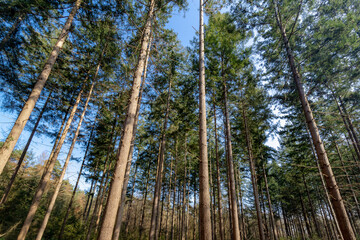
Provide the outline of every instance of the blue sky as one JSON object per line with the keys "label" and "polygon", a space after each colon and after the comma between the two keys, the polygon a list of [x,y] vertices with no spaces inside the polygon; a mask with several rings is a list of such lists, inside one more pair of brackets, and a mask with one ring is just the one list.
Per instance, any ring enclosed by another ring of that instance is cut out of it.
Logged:
{"label": "blue sky", "polygon": [[[178,35],[178,37],[183,46],[189,46],[196,33],[199,28],[199,0],[188,0],[188,6],[186,11],[174,11],[174,12],[167,25],[168,29],[173,29]],[[52,139],[42,136],[36,138],[36,134],[30,147],[30,150],[35,154],[35,158],[38,159],[44,153],[49,154],[52,148]],[[4,141],[17,117],[17,113],[11,114],[0,110],[0,141]],[[65,177],[67,179],[72,183],[75,183],[81,164],[74,161],[70,161]],[[17,148],[21,148],[25,145],[30,133],[28,131],[24,131],[21,136],[19,142],[18,140]],[[69,144],[64,144],[64,145],[58,158],[62,165],[66,157],[67,152],[69,148]],[[79,144],[77,144],[73,152],[73,157],[82,159],[84,153],[84,149],[80,148]],[[81,190],[88,189],[89,185],[83,177],[79,186]],[[277,139],[269,139],[267,144],[273,147],[278,147],[278,143]],[[205,16],[205,24],[207,19]]]}
{"label": "blue sky", "polygon": [[[199,7],[199,1],[195,0],[189,0],[187,9],[181,11],[175,10],[167,25],[168,29],[173,29],[178,35],[179,39],[184,46],[189,46],[191,41],[195,35],[195,29],[199,29],[199,17],[198,13]],[[37,137],[37,135],[35,135],[29,149],[31,151],[35,154],[35,159],[37,162],[42,154],[49,154],[52,148],[52,139],[44,136]],[[0,109],[0,141],[4,141],[11,129],[16,119],[18,113],[13,113],[5,112]],[[74,161],[70,161],[65,177],[67,179],[72,183],[75,183],[80,167],[80,163]],[[31,132],[24,130],[17,144],[16,148],[23,148]],[[64,144],[58,158],[61,164],[63,164],[67,154],[70,144]],[[82,159],[85,150],[77,144],[73,152],[72,157]],[[79,186],[81,190],[88,189],[89,185],[83,177]],[[30,117],[33,118],[37,116],[38,112]],[[2,98],[2,94],[0,92],[0,98]]]}

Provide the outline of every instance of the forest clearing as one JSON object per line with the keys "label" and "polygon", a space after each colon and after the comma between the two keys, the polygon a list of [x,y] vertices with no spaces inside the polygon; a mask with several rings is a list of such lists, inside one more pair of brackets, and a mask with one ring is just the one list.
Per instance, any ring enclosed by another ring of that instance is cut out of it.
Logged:
{"label": "forest clearing", "polygon": [[0,5],[0,240],[78,240],[133,240],[138,239],[161,240],[296,240],[360,240],[360,156],[359,124],[360,110],[360,0],[145,0],[141,1],[105,0],[4,0]]}

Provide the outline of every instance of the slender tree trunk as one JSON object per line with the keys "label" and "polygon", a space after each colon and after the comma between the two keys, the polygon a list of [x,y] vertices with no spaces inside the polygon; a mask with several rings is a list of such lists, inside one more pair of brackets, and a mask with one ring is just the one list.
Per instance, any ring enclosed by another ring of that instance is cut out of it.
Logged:
{"label": "slender tree trunk", "polygon": [[259,200],[257,183],[256,176],[255,165],[253,157],[251,140],[250,135],[249,127],[248,126],[246,113],[245,108],[245,106],[243,106],[243,119],[245,130],[246,139],[248,152],[249,162],[251,174],[251,180],[252,182],[255,201],[255,206],[256,208],[258,225],[260,237],[261,240],[265,240],[264,232],[263,227],[263,223],[261,213],[260,204]]}
{"label": "slender tree trunk", "polygon": [[23,20],[24,16],[24,14],[20,14],[20,15],[14,22],[12,26],[9,30],[9,31],[3,39],[1,40],[0,45],[0,50],[3,50],[8,41],[10,40],[12,36],[15,32],[18,27]]}
{"label": "slender tree trunk", "polygon": [[73,19],[77,11],[80,6],[82,0],[77,0],[74,5],[70,14],[67,20],[49,57],[41,73],[37,79],[37,81],[28,99],[22,109],[12,129],[3,145],[0,150],[0,174],[1,174],[22,132],[32,112],[44,86],[49,76],[58,56],[65,41],[69,31],[72,24]]}
{"label": "slender tree trunk", "polygon": [[182,221],[181,236],[181,240],[185,240],[185,233],[186,229],[185,225],[185,221],[186,203],[187,202],[186,195],[186,186],[187,180],[186,182],[187,174],[187,139],[185,135],[185,147],[184,154],[185,168],[184,172],[185,172],[184,176],[183,191],[182,208]]}
{"label": "slender tree trunk", "polygon": [[[152,240],[156,239],[156,233],[158,229],[158,220],[157,222],[159,211],[159,206],[161,193],[161,189],[163,174],[164,159],[165,155],[166,139],[167,124],[169,115],[170,108],[171,86],[171,78],[169,82],[167,102],[165,116],[163,124],[162,131],[158,160],[156,178],[155,188],[154,195],[152,210],[152,213],[150,225],[149,239]],[[185,154],[186,156],[186,151]]]}
{"label": "slender tree trunk", "polygon": [[311,238],[312,238],[312,234],[310,225],[308,221],[306,210],[304,204],[302,196],[302,193],[300,192],[299,196],[302,210],[303,214],[306,227],[308,234],[310,237]]}
{"label": "slender tree trunk", "polygon": [[150,0],[150,7],[144,30],[144,35],[141,44],[139,57],[134,76],[133,84],[126,117],[124,125],[123,135],[121,140],[117,157],[118,157],[109,191],[109,195],[104,214],[103,222],[101,226],[100,234],[97,240],[111,240],[115,226],[117,211],[123,186],[127,160],[129,155],[134,128],[136,111],[138,103],[139,90],[141,81],[141,77],[146,59],[146,54],[149,42],[152,22],[154,15],[155,0]]}
{"label": "slender tree trunk", "polygon": [[200,0],[200,4],[199,43],[199,70],[200,74],[199,79],[199,141],[200,148],[199,171],[199,187],[200,197],[199,202],[200,236],[200,240],[207,240],[211,239],[212,235],[211,222],[210,205],[209,184],[208,161],[207,138],[206,108],[205,83],[205,76],[204,53],[204,34],[203,11],[204,5],[203,0]]}
{"label": "slender tree trunk", "polygon": [[317,159],[317,155],[316,155],[314,147],[311,141],[311,135],[307,126],[306,127],[307,133],[310,141],[309,142],[311,146],[312,154],[313,152],[315,162],[316,162],[320,177],[322,185],[322,190],[323,188],[326,198],[326,200],[330,207],[331,212],[330,210],[331,215],[334,220],[337,232],[338,232],[340,239],[343,239],[343,235],[342,237],[340,226],[337,219],[332,205],[331,204],[330,196],[324,179],[324,175],[322,173],[320,165],[318,160]]}
{"label": "slender tree trunk", "polygon": [[339,97],[340,105],[343,111],[351,133],[357,146],[357,149],[360,150],[360,143],[357,134],[355,130],[352,122],[350,117],[348,113],[345,105],[340,95]]}
{"label": "slender tree trunk", "polygon": [[225,78],[224,81],[224,105],[225,125],[226,129],[227,145],[228,157],[227,159],[229,179],[229,185],[231,197],[232,225],[232,239],[235,240],[240,240],[239,222],[236,195],[235,181],[234,172],[233,155],[232,150],[231,129],[229,116],[227,93],[227,86]]}
{"label": "slender tree trunk", "polygon": [[74,200],[77,190],[78,186],[82,173],[84,167],[88,152],[91,142],[93,134],[94,128],[94,126],[93,125],[86,148],[82,163],[80,169],[76,183],[74,188],[72,194],[70,201],[65,214],[61,228],[58,238],[60,240],[63,238],[63,235],[68,217]]}
{"label": "slender tree trunk", "polygon": [[214,121],[215,141],[215,152],[216,166],[217,186],[217,191],[218,211],[218,218],[219,228],[220,240],[224,240],[224,234],[223,223],[222,218],[223,220],[222,207],[221,199],[222,201],[221,192],[220,181],[221,183],[220,174],[220,167],[218,149],[218,142],[217,127],[216,108],[215,104],[215,100],[213,100]]}
{"label": "slender tree trunk", "polygon": [[267,175],[265,171],[265,168],[263,168],[263,172],[265,184],[266,191],[269,208],[269,211],[271,222],[273,233],[274,239],[277,240],[278,238],[278,231],[276,225],[272,208],[271,199],[270,195],[269,190],[267,179]]}
{"label": "slender tree trunk", "polygon": [[82,88],[78,94],[76,101],[73,107],[70,115],[67,121],[63,132],[54,152],[54,153],[48,161],[48,166],[43,175],[42,179],[41,179],[37,189],[31,205],[27,216],[25,220],[22,228],[18,236],[17,240],[24,240],[28,231],[32,221],[39,206],[42,196],[49,181],[58,156],[60,152],[62,146],[64,142],[75,114],[79,103],[81,98],[82,93],[85,86],[86,80],[83,84]]}
{"label": "slender tree trunk", "polygon": [[[87,97],[82,114],[81,114],[79,122],[74,136],[67,156],[58,182],[52,197],[48,208],[43,220],[42,224],[39,230],[37,235],[36,240],[41,240],[49,219],[52,211],[55,205],[56,200],[60,190],[67,168],[69,162],[79,134],[82,123],[83,120],[86,112],[89,101],[90,101],[95,82],[95,80],[92,84]],[[98,72],[98,70],[95,75],[95,79]]]}
{"label": "slender tree trunk", "polygon": [[135,140],[138,121],[139,116],[143,90],[145,85],[147,68],[148,60],[150,53],[151,44],[152,40],[152,37],[150,36],[149,44],[147,48],[145,64],[144,63],[143,73],[143,77],[139,92],[138,102],[137,106],[136,111],[135,121],[133,129],[133,135],[131,140],[131,144],[130,148],[129,155],[126,167],[126,170],[124,178],[124,182],[123,186],[127,186],[122,189],[122,191],[118,209],[114,232],[113,235],[113,240],[118,240],[120,235],[122,221],[122,217],[124,209],[125,204],[125,200],[127,189],[128,181],[132,163],[132,159],[134,148],[134,142]]}
{"label": "slender tree trunk", "polygon": [[42,117],[44,112],[45,112],[47,105],[52,93],[49,93],[49,94],[39,114],[36,122],[25,146],[19,160],[15,169],[7,186],[5,190],[2,198],[0,202],[0,206],[4,203],[5,203],[6,200],[14,182],[18,172],[24,160],[29,147],[31,143],[33,137],[36,132],[38,126]]}
{"label": "slender tree trunk", "polygon": [[312,110],[307,99],[303,86],[301,82],[301,77],[298,71],[295,61],[293,53],[284,28],[280,18],[278,6],[276,0],[274,0],[275,6],[275,11],[276,19],[277,23],[282,35],[284,46],[285,46],[290,66],[297,89],[308,127],[309,128],[318,158],[319,163],[326,183],[327,188],[331,197],[330,199],[344,239],[347,240],[356,240],[355,235],[350,223],[341,194],[340,193],[335,177],[333,173],[331,165],[328,159],[326,151],[323,144],[319,133],[318,128],[312,113]]}
{"label": "slender tree trunk", "polygon": [[[93,179],[91,184],[90,189],[88,196],[87,202],[85,206],[85,209],[83,214],[83,218],[84,222],[88,222],[87,221],[92,204],[92,202],[96,186],[97,186],[97,180]],[[94,176],[96,173],[96,171],[94,171]]]}

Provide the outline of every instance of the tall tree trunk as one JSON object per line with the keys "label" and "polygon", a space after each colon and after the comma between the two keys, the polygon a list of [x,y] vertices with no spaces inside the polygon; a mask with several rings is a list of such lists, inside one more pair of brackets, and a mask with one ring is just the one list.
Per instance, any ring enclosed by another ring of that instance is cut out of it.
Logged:
{"label": "tall tree trunk", "polygon": [[330,196],[324,179],[324,175],[322,173],[319,161],[317,159],[317,155],[316,155],[313,143],[311,141],[311,135],[307,126],[306,124],[306,128],[309,139],[309,141],[313,155],[314,155],[314,159],[317,165],[318,170],[322,185],[322,189],[323,189],[325,194],[326,200],[330,207],[331,212],[330,210],[331,215],[334,220],[337,232],[338,232],[340,239],[344,239],[343,238],[341,231],[340,226],[336,217],[335,212],[332,205],[331,204]]}
{"label": "tall tree trunk", "polygon": [[270,195],[269,190],[267,179],[267,175],[265,169],[266,168],[263,168],[263,172],[265,185],[267,198],[269,207],[269,211],[271,222],[271,224],[273,232],[274,239],[277,240],[278,238],[278,233],[274,216],[272,208],[271,199]]}
{"label": "tall tree trunk", "polygon": [[237,203],[235,181],[234,172],[233,155],[232,150],[231,129],[229,115],[228,105],[227,92],[227,84],[225,78],[224,80],[224,109],[225,121],[227,144],[228,157],[227,160],[229,179],[229,184],[231,197],[232,225],[232,239],[235,240],[240,240],[239,222],[238,213]]}
{"label": "tall tree trunk", "polygon": [[44,112],[45,112],[48,102],[51,96],[52,92],[50,92],[39,114],[36,122],[31,133],[25,146],[19,160],[15,169],[7,186],[5,190],[2,198],[0,202],[0,206],[4,203],[5,203],[6,200],[14,182],[18,172],[24,160],[29,147],[31,143],[33,137],[36,132],[38,126],[42,117]]}
{"label": "tall tree trunk", "polygon": [[308,234],[310,237],[311,239],[312,237],[312,233],[310,225],[308,221],[307,215],[303,200],[301,191],[299,195],[299,196],[302,210],[303,214],[306,227]]}
{"label": "tall tree trunk", "polygon": [[63,45],[65,41],[69,31],[72,24],[73,19],[80,5],[82,0],[77,0],[74,5],[66,22],[50,55],[40,75],[38,76],[37,81],[28,99],[22,109],[12,129],[3,145],[0,150],[0,174],[1,174],[22,132],[32,112],[44,86],[49,76],[58,56]]}
{"label": "tall tree trunk", "polygon": [[8,41],[10,40],[12,36],[15,32],[18,27],[23,20],[24,18],[24,14],[20,14],[20,16],[16,19],[6,35],[1,41],[0,44],[0,50],[3,50]]}
{"label": "tall tree trunk", "polygon": [[96,126],[93,126],[89,138],[86,148],[82,163],[80,169],[76,183],[73,190],[71,198],[64,217],[63,221],[58,238],[60,240],[63,238],[63,235],[68,217],[74,200],[77,190],[78,186],[82,173],[84,167],[88,152],[91,142],[93,134],[94,128]]}
{"label": "tall tree trunk", "polygon": [[187,139],[185,135],[185,147],[184,154],[185,168],[184,173],[185,171],[183,182],[184,180],[183,187],[183,191],[182,208],[182,221],[181,236],[181,240],[185,240],[185,230],[186,232],[185,222],[186,218],[185,220],[186,204],[187,200],[186,195],[186,186],[187,180],[186,182],[187,174]]}
{"label": "tall tree trunk", "polygon": [[206,108],[205,83],[205,76],[204,53],[204,34],[203,11],[204,5],[203,0],[200,0],[199,42],[199,70],[200,74],[199,79],[199,142],[200,148],[199,171],[199,192],[200,198],[199,200],[200,240],[207,240],[211,239],[212,235],[211,222],[210,205],[209,184],[208,161],[207,138]]}
{"label": "tall tree trunk", "polygon": [[146,59],[146,54],[150,37],[152,22],[154,15],[155,0],[151,0],[148,15],[144,29],[144,35],[141,44],[138,62],[135,70],[133,84],[126,117],[123,129],[124,129],[122,138],[120,144],[114,173],[109,190],[109,194],[104,214],[103,222],[101,226],[100,234],[97,240],[111,240],[115,226],[117,211],[123,186],[127,160],[129,155],[134,128],[136,111],[138,103],[139,90],[141,82],[141,77]]}
{"label": "tall tree trunk", "polygon": [[41,198],[50,179],[52,172],[61,149],[66,137],[80,101],[82,93],[86,83],[87,79],[86,78],[78,95],[75,103],[72,109],[69,117],[67,121],[64,129],[59,141],[53,154],[48,161],[48,165],[39,184],[34,197],[27,216],[25,220],[22,228],[18,236],[17,240],[24,240],[28,231],[32,221],[39,206]]}
{"label": "tall tree trunk", "polygon": [[[60,190],[67,168],[69,162],[79,134],[83,119],[84,119],[85,113],[86,113],[88,104],[91,98],[92,92],[95,84],[95,80],[94,80],[89,91],[88,96],[86,100],[82,114],[81,114],[79,122],[74,136],[67,156],[58,182],[52,197],[48,208],[43,220],[42,224],[39,230],[37,235],[36,240],[41,240],[49,219],[52,211],[55,205],[56,200]],[[99,66],[98,64],[98,68],[95,74],[95,79],[98,72]]]}
{"label": "tall tree trunk", "polygon": [[[156,180],[155,187],[152,211],[150,226],[149,239],[152,240],[156,239],[156,233],[158,229],[158,220],[157,222],[159,211],[159,207],[161,192],[161,188],[163,176],[163,170],[165,153],[166,141],[166,137],[167,125],[169,114],[170,108],[171,86],[171,78],[169,82],[167,102],[166,106],[166,110],[163,124],[160,144],[159,149],[158,161],[157,166]],[[186,153],[185,151],[185,155],[186,157]]]}
{"label": "tall tree trunk", "polygon": [[273,0],[275,5],[275,10],[276,20],[282,36],[284,46],[285,46],[289,63],[297,89],[308,127],[310,131],[312,138],[313,143],[315,147],[316,152],[321,169],[324,176],[327,188],[331,197],[330,199],[343,236],[345,240],[356,240],[355,235],[350,223],[341,194],[340,193],[335,177],[333,173],[331,165],[328,159],[326,151],[323,144],[314,118],[301,81],[301,77],[298,71],[295,61],[293,53],[280,17],[277,2],[276,0]]}
{"label": "tall tree trunk", "polygon": [[220,180],[221,182],[220,175],[220,167],[218,149],[218,142],[217,127],[216,108],[215,104],[215,100],[213,100],[214,121],[215,143],[215,152],[216,166],[217,186],[217,191],[218,211],[218,218],[219,228],[220,240],[224,240],[223,218],[222,210],[222,206],[221,199],[222,201],[221,193]]}
{"label": "tall tree trunk", "polygon": [[124,178],[124,182],[123,186],[127,187],[123,187],[120,200],[119,205],[115,227],[113,235],[113,240],[118,240],[120,234],[122,221],[122,217],[124,209],[125,204],[125,200],[127,189],[128,181],[132,163],[132,159],[134,148],[134,142],[135,140],[138,121],[139,116],[143,90],[145,85],[147,69],[148,61],[150,53],[152,38],[150,35],[149,44],[147,48],[146,57],[146,58],[143,70],[143,78],[140,87],[137,107],[136,110],[135,121],[133,129],[133,136],[132,136],[130,149]]}
{"label": "tall tree trunk", "polygon": [[260,201],[259,203],[258,189],[256,176],[255,165],[253,157],[252,146],[249,127],[248,128],[248,123],[245,108],[245,106],[242,106],[243,118],[244,125],[246,138],[247,148],[248,152],[249,162],[251,174],[251,178],[253,189],[254,196],[255,200],[255,206],[256,208],[258,225],[260,237],[261,240],[265,240],[265,237],[263,227],[263,223],[261,214]]}

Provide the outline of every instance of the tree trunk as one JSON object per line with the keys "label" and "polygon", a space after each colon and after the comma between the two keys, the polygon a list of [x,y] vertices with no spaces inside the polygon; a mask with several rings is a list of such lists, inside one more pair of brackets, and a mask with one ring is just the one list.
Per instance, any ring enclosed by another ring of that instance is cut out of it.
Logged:
{"label": "tree trunk", "polygon": [[269,191],[267,179],[267,175],[265,171],[265,168],[263,168],[263,172],[265,184],[266,191],[269,208],[269,212],[271,221],[271,224],[273,232],[274,239],[277,240],[278,238],[278,233],[274,216],[272,208],[271,200]]}
{"label": "tree trunk", "polygon": [[205,83],[205,76],[204,53],[204,34],[203,11],[203,0],[200,0],[200,4],[199,41],[199,70],[200,74],[199,79],[199,142],[200,148],[199,171],[199,192],[200,198],[199,200],[200,240],[207,240],[211,239],[212,235],[211,223],[210,206],[209,184],[208,161],[207,138],[206,108]]}
{"label": "tree trunk", "polygon": [[123,129],[124,129],[117,156],[117,160],[113,177],[110,186],[108,199],[104,214],[103,222],[101,226],[100,234],[97,240],[111,240],[115,226],[117,211],[123,186],[127,160],[129,155],[134,128],[136,111],[138,103],[139,91],[143,69],[145,63],[147,50],[149,41],[152,22],[154,15],[155,0],[151,0],[150,7],[144,30],[144,36],[142,40],[138,62],[134,75],[133,84],[126,117]]}
{"label": "tree trunk", "polygon": [[304,204],[302,196],[302,193],[300,192],[299,196],[302,210],[303,214],[306,227],[309,237],[312,238],[312,234],[310,225],[308,221],[306,210]]}
{"label": "tree trunk", "polygon": [[15,32],[18,27],[22,21],[24,17],[24,14],[20,14],[20,15],[15,21],[9,31],[3,39],[1,40],[0,45],[0,50],[3,50],[5,46]]}
{"label": "tree trunk", "polygon": [[7,186],[5,190],[2,198],[0,202],[0,206],[5,203],[6,200],[14,182],[18,172],[22,164],[32,140],[33,137],[36,132],[37,128],[42,117],[44,112],[45,112],[48,102],[51,96],[52,92],[50,92],[39,114],[36,122],[25,146],[19,160],[15,169]]}
{"label": "tree trunk", "polygon": [[136,110],[135,121],[133,129],[133,135],[131,141],[131,145],[129,153],[128,160],[126,165],[126,169],[124,178],[124,182],[123,186],[127,186],[122,189],[122,191],[118,209],[116,222],[115,225],[115,229],[113,235],[113,240],[118,240],[120,235],[122,221],[122,217],[124,208],[128,182],[132,163],[132,159],[134,148],[134,142],[135,140],[138,121],[139,116],[143,90],[145,85],[147,68],[148,60],[150,52],[152,38],[150,35],[149,44],[147,48],[146,57],[146,58],[143,70],[143,77],[139,92],[138,102]]}
{"label": "tree trunk", "polygon": [[76,183],[74,188],[72,194],[70,201],[65,214],[61,228],[58,239],[61,240],[63,237],[63,235],[68,217],[74,200],[77,190],[78,186],[82,173],[84,167],[88,152],[91,142],[93,134],[94,128],[96,126],[93,126],[89,138],[86,148],[82,163],[80,169]]}
{"label": "tree trunk", "polygon": [[251,174],[251,179],[253,187],[253,191],[255,200],[255,206],[256,208],[258,225],[260,237],[261,240],[265,240],[264,232],[263,227],[263,223],[261,213],[259,198],[258,193],[258,189],[256,177],[255,165],[253,157],[252,149],[252,145],[250,135],[250,131],[248,126],[246,113],[245,108],[245,106],[242,106],[243,118],[244,125],[246,138],[248,152],[249,162]]}
{"label": "tree trunk", "polygon": [[186,204],[187,200],[186,195],[186,186],[187,180],[186,182],[187,174],[187,139],[185,135],[185,148],[184,152],[185,170],[184,170],[185,172],[183,182],[184,180],[183,187],[183,191],[182,208],[182,221],[181,236],[181,240],[185,240],[185,230],[186,232],[185,222],[186,218],[185,220]]}
{"label": "tree trunk", "polygon": [[39,184],[34,197],[27,216],[25,220],[22,228],[18,236],[17,240],[24,240],[28,231],[32,221],[39,206],[41,198],[49,181],[54,167],[62,146],[64,142],[75,114],[79,103],[81,98],[81,97],[87,78],[83,84],[82,88],[78,94],[76,101],[71,111],[71,113],[67,121],[64,129],[59,141],[53,154],[48,161],[48,165]]}
{"label": "tree trunk", "polygon": [[216,108],[215,104],[215,100],[213,100],[214,121],[215,141],[215,152],[216,166],[217,186],[217,191],[218,211],[218,216],[219,228],[220,240],[224,240],[224,234],[223,223],[222,219],[223,217],[222,210],[222,206],[221,199],[222,201],[221,193],[220,180],[221,182],[220,175],[220,167],[218,149],[218,142],[217,127]]}
{"label": "tree trunk", "polygon": [[331,197],[330,199],[343,236],[345,240],[356,240],[355,235],[350,223],[344,204],[343,200],[341,195],[334,175],[323,144],[314,118],[301,81],[301,77],[298,71],[295,61],[293,53],[284,28],[281,21],[277,4],[275,0],[274,0],[275,6],[275,11],[276,19],[277,23],[282,35],[284,46],[285,46],[289,63],[297,89],[308,127],[309,128],[318,158],[321,169],[324,176],[327,188]]}
{"label": "tree trunk", "polygon": [[227,84],[225,78],[224,80],[224,108],[225,121],[227,144],[228,157],[227,160],[229,179],[229,185],[231,197],[232,225],[232,239],[235,240],[240,240],[239,222],[236,196],[235,179],[234,174],[233,155],[232,150],[231,129],[229,116],[227,93]]}
{"label": "tree trunk", "polygon": [[0,150],[0,174],[1,174],[19,138],[21,133],[25,126],[32,112],[44,86],[49,76],[58,56],[63,45],[65,41],[69,31],[72,24],[73,19],[80,5],[82,0],[77,0],[74,5],[70,14],[67,20],[49,57],[41,73],[37,79],[37,81],[28,99],[22,109],[12,129],[3,145]]}
{"label": "tree trunk", "polygon": [[[163,174],[164,159],[165,155],[166,139],[167,124],[169,115],[170,108],[171,86],[171,78],[169,82],[167,102],[165,116],[163,124],[162,130],[158,160],[157,167],[156,179],[154,195],[152,210],[152,213],[150,225],[149,239],[152,240],[156,239],[156,233],[158,229],[158,220],[157,222],[159,211],[159,205],[161,193],[161,189]],[[186,157],[186,153],[185,151],[185,155]]]}
{"label": "tree trunk", "polygon": [[[82,114],[81,114],[79,122],[74,136],[67,156],[58,182],[52,197],[48,208],[43,220],[42,224],[39,230],[37,235],[36,240],[41,240],[49,219],[54,206],[62,184],[67,168],[69,162],[79,134],[82,123],[83,120],[86,112],[89,101],[90,101],[95,82],[96,81],[94,80],[89,91],[88,96],[86,100]],[[98,68],[95,74],[95,80],[98,72],[98,70],[100,65],[98,65]]]}
{"label": "tree trunk", "polygon": [[132,209],[132,207],[134,199],[133,200],[135,190],[136,180],[138,169],[138,165],[136,165],[135,169],[135,173],[134,173],[132,189],[131,194],[130,202],[128,207],[126,219],[125,223],[126,225],[125,224],[125,229],[126,235],[128,232],[128,228],[130,220],[130,216]]}
{"label": "tree trunk", "polygon": [[174,222],[175,208],[176,192],[176,184],[177,176],[176,167],[175,170],[174,182],[173,197],[173,204],[172,211],[171,228],[170,235],[172,240],[174,239]]}

